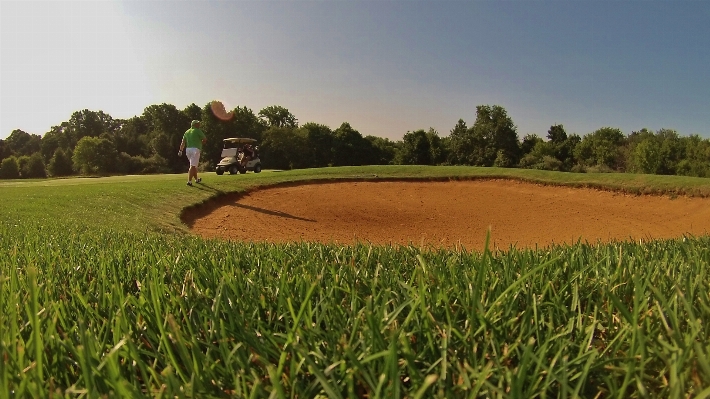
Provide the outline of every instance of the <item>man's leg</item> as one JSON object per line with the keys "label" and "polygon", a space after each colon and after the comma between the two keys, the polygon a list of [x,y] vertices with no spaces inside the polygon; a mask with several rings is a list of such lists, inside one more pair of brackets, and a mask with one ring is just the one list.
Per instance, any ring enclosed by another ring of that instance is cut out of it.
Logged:
{"label": "man's leg", "polygon": [[200,155],[201,151],[199,149],[196,153],[195,158],[194,176],[196,183],[199,183],[201,181],[198,177],[198,168]]}

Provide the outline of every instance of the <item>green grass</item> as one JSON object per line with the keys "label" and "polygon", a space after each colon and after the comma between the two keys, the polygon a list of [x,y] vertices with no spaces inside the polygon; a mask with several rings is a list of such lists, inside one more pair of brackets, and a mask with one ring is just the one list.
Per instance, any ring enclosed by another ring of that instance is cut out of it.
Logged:
{"label": "green grass", "polygon": [[339,246],[303,243],[280,245],[220,242],[188,236],[178,217],[182,209],[220,194],[246,190],[261,185],[316,179],[449,178],[509,177],[542,183],[602,187],[629,192],[708,195],[710,186],[705,179],[611,174],[573,174],[483,168],[359,167],[225,176],[205,175],[203,189],[184,187],[185,175],[119,177],[0,183],[0,388],[0,397],[56,396],[255,397],[573,397],[710,397],[710,239],[703,237],[635,244],[579,245],[501,252],[425,251],[412,247]]}

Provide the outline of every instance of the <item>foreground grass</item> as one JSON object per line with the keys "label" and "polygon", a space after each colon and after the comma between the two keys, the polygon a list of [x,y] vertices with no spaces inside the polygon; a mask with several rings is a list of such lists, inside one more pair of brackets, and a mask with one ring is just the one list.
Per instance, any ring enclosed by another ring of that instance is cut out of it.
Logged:
{"label": "foreground grass", "polygon": [[39,396],[48,390],[69,396],[112,392],[122,396],[305,397],[578,397],[685,397],[700,394],[710,383],[710,330],[706,324],[710,317],[710,239],[697,239],[638,244],[560,247],[544,251],[511,251],[506,253],[422,252],[415,248],[339,247],[316,244],[250,245],[125,232],[73,233],[54,225],[36,230],[2,226],[0,233],[2,275],[0,279],[0,396]]}
{"label": "foreground grass", "polygon": [[0,184],[0,359],[0,397],[109,395],[175,397],[536,397],[710,397],[710,293],[710,238],[693,238],[637,244],[580,245],[491,253],[476,253],[365,246],[343,247],[307,243],[284,245],[225,243],[163,232],[185,232],[177,216],[182,208],[222,193],[246,190],[256,186],[301,180],[351,178],[444,178],[511,177],[546,184],[600,185],[617,190],[705,195],[710,191],[705,179],[623,175],[587,175],[477,168],[365,167],[206,177],[204,188],[186,188],[183,175],[54,180]]}

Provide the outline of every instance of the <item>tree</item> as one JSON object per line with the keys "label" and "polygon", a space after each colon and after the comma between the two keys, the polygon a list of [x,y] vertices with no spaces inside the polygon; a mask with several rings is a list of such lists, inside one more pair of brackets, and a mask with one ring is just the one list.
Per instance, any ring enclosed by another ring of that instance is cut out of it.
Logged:
{"label": "tree", "polygon": [[[146,138],[147,143],[151,150],[148,154],[154,154],[158,155],[167,162],[169,170],[177,172],[184,168],[184,158],[177,156],[177,150],[182,140],[184,132],[190,128],[191,119],[184,113],[171,104],[163,103],[159,105],[152,105],[144,109],[143,118],[145,121],[149,132]],[[158,147],[156,147],[156,140],[160,142]]]}
{"label": "tree", "polygon": [[619,129],[608,127],[603,127],[584,137],[574,150],[574,155],[584,166],[603,166],[612,169],[618,169],[622,163],[620,148],[624,141],[624,135]]}
{"label": "tree", "polygon": [[407,132],[403,137],[403,143],[395,159],[396,164],[411,165],[433,165],[432,156],[431,145],[426,133],[423,129],[412,132]]}
{"label": "tree", "polygon": [[284,170],[304,167],[306,160],[303,156],[305,145],[305,137],[301,129],[294,129],[286,127],[272,127],[264,131],[261,149],[262,158],[262,162],[265,168],[271,168]]}
{"label": "tree", "polygon": [[543,139],[535,134],[528,134],[525,135],[521,144],[521,155],[524,156],[530,153],[537,144],[543,142]]}
{"label": "tree", "polygon": [[5,144],[15,156],[20,156],[24,155],[28,156],[40,150],[41,136],[34,134],[30,134],[19,129],[15,129],[5,141]]}
{"label": "tree", "polygon": [[19,166],[15,157],[11,156],[4,159],[0,163],[0,179],[18,179],[20,176],[19,170]]}
{"label": "tree", "polygon": [[[517,132],[512,120],[507,114],[506,110],[502,106],[496,105],[493,106],[483,105],[477,107],[477,118],[472,128],[474,137],[478,137],[483,147],[479,149],[477,164],[484,166],[492,166],[496,158],[503,157],[508,160],[508,165],[511,166],[518,163],[520,156],[520,150]],[[502,151],[501,156],[498,151]]]}
{"label": "tree", "polygon": [[298,128],[298,123],[294,115],[289,112],[289,110],[281,106],[273,105],[260,110],[258,115],[267,123],[269,127],[279,127]]}
{"label": "tree", "polygon": [[109,115],[101,111],[93,111],[85,109],[73,113],[70,119],[67,123],[65,133],[68,137],[70,142],[70,148],[75,147],[79,140],[85,137],[97,137],[104,133],[114,134],[120,130],[120,122],[115,120]]}
{"label": "tree", "polygon": [[460,164],[482,166],[491,166],[495,163],[499,165],[513,166],[518,163],[521,153],[516,127],[504,108],[498,105],[481,105],[477,108],[477,117],[473,126],[467,129],[464,121],[460,120],[451,132],[449,137],[450,149],[449,161],[453,164]]}
{"label": "tree", "polygon": [[30,156],[25,155],[21,155],[23,156],[16,157],[18,166],[19,167],[20,177],[22,178],[26,178],[29,174],[28,165],[30,160]]}
{"label": "tree", "polygon": [[115,168],[116,160],[118,155],[112,142],[103,138],[96,138],[87,136],[78,141],[72,159],[75,167],[83,174],[102,174],[112,172]]}
{"label": "tree", "polygon": [[58,148],[53,155],[50,161],[47,169],[50,175],[54,177],[67,176],[72,174],[72,162],[71,157],[68,156],[62,148]]}
{"label": "tree", "polygon": [[117,152],[124,152],[130,156],[149,156],[151,149],[149,143],[149,139],[148,135],[150,131],[150,127],[144,116],[135,116],[123,122],[119,131],[114,134],[113,139]]}
{"label": "tree", "polygon": [[0,139],[0,162],[4,159],[12,155],[12,152],[9,147],[5,141],[5,140]]}
{"label": "tree", "polygon": [[303,154],[307,167],[325,167],[333,164],[333,150],[334,134],[330,127],[320,124],[310,122],[303,125],[301,128],[305,137],[305,153]]}
{"label": "tree", "polygon": [[22,178],[46,178],[47,176],[46,169],[44,161],[40,152],[36,152],[30,156],[29,160],[26,167],[22,172]]}
{"label": "tree", "polygon": [[660,144],[655,137],[650,137],[638,143],[634,148],[630,155],[631,171],[649,174],[655,174],[659,171],[661,162],[660,149]]}
{"label": "tree", "polygon": [[567,134],[564,129],[563,125],[559,124],[557,125],[552,125],[548,131],[547,137],[552,144],[558,145],[564,143],[567,139]]}
{"label": "tree", "polygon": [[333,166],[357,166],[366,164],[369,159],[369,155],[372,150],[371,143],[367,140],[347,122],[343,122],[340,127],[334,131],[333,150]]}
{"label": "tree", "polygon": [[449,154],[448,159],[449,163],[454,165],[461,164],[468,165],[472,164],[471,161],[470,156],[473,152],[475,144],[472,136],[472,132],[468,130],[466,123],[463,119],[460,119],[450,132],[449,137]]}
{"label": "tree", "polygon": [[435,129],[431,128],[427,131],[421,130],[406,133],[403,138],[402,143],[397,152],[394,161],[398,164],[421,165],[435,165],[444,162],[447,156],[442,140]]}
{"label": "tree", "polygon": [[384,165],[393,164],[395,159],[396,154],[399,150],[399,146],[398,143],[394,142],[389,139],[370,135],[369,135],[364,138],[371,143],[372,150],[370,152],[370,156],[367,164],[374,165]]}

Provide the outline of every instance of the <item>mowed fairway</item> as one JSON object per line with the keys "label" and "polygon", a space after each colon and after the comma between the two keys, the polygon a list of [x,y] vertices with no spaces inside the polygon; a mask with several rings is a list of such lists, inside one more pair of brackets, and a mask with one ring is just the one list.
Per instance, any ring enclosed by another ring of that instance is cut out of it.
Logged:
{"label": "mowed fairway", "polygon": [[120,177],[0,183],[0,397],[50,396],[199,397],[510,397],[710,397],[710,238],[703,236],[654,241],[564,245],[475,251],[432,247],[327,244],[302,241],[279,244],[205,239],[192,235],[180,217],[235,193],[243,193],[267,185],[334,179],[369,182],[410,178],[433,181],[502,178],[553,186],[607,188],[609,195],[650,193],[665,194],[664,201],[709,197],[710,185],[706,179],[635,175],[573,174],[488,168],[442,167],[355,167],[226,176],[204,175],[204,186],[185,187],[185,175]]}

